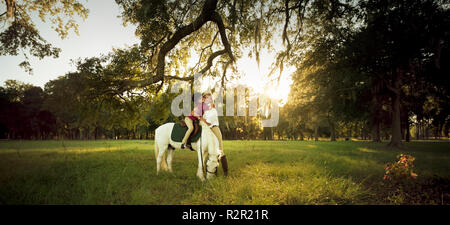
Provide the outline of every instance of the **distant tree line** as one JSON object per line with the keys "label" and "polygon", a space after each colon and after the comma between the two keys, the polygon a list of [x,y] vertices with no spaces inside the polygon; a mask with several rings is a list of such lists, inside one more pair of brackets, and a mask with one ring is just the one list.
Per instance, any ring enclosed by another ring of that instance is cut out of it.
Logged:
{"label": "distant tree line", "polygon": [[125,105],[121,108],[108,108],[114,103],[105,101],[102,105],[94,99],[87,99],[82,95],[83,89],[75,83],[76,74],[69,74],[56,80],[50,81],[43,90],[42,88],[12,80],[6,81],[4,87],[0,87],[0,138],[5,139],[30,139],[35,140],[58,139],[103,139],[107,138],[111,139],[126,138],[149,138],[149,131],[150,127],[148,122],[143,122],[141,117],[145,116],[129,110],[135,110]]}
{"label": "distant tree line", "polygon": [[[170,111],[172,101],[177,94],[165,92],[155,95],[147,93],[132,94],[121,96],[112,94],[106,95],[97,91],[96,73],[101,71],[91,70],[95,68],[99,70],[102,66],[96,58],[79,61],[78,67],[79,71],[62,76],[45,84],[44,89],[39,87],[13,80],[8,80],[0,89],[0,139],[20,139],[37,140],[60,139],[85,140],[108,139],[154,139],[154,130],[165,122],[178,122],[184,118],[180,117],[175,117]],[[273,139],[272,129],[262,129],[260,122],[261,117],[219,117],[220,127],[225,139]]]}

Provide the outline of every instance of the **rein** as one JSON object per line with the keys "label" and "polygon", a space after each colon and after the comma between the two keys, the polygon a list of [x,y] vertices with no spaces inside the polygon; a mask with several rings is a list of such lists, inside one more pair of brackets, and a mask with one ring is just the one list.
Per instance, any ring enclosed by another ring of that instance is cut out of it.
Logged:
{"label": "rein", "polygon": [[207,172],[207,169],[204,164],[203,161],[204,163],[203,159],[202,146],[203,128],[202,130],[202,133],[200,137],[200,147],[199,149],[201,157],[202,169],[202,170],[204,173],[206,169]]}

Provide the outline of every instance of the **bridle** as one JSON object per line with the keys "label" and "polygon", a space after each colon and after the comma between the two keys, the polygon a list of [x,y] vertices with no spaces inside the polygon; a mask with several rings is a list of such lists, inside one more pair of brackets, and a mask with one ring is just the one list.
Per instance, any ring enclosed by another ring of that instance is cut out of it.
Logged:
{"label": "bridle", "polygon": [[201,146],[200,148],[200,152],[201,156],[202,166],[204,169],[204,173],[206,170],[206,173],[215,174],[216,176],[218,166],[215,167],[214,172],[209,171],[206,165],[204,164],[203,163],[203,156]]}
{"label": "bridle", "polygon": [[217,171],[217,167],[216,165],[214,172],[212,172],[208,171],[207,167],[204,168],[206,168],[206,172],[211,174],[215,174],[216,176]]}

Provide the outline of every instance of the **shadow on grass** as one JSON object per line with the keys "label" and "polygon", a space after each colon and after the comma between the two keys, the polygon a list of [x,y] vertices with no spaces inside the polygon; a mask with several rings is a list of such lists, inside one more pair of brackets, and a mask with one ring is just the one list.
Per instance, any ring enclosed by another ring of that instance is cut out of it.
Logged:
{"label": "shadow on grass", "polygon": [[[236,167],[251,166],[260,163],[270,164],[279,169],[286,165],[298,166],[302,164],[313,164],[316,170],[324,171],[329,180],[347,179],[359,185],[362,189],[367,190],[364,194],[359,195],[359,199],[350,198],[353,203],[360,201],[370,204],[449,204],[445,199],[449,192],[448,187],[444,184],[449,181],[449,163],[448,156],[450,143],[407,143],[408,149],[396,150],[385,148],[385,143],[355,142],[306,142],[302,145],[289,145],[293,142],[282,142],[272,146],[259,146],[254,143],[252,147],[260,150],[248,152],[246,163],[240,162]],[[407,198],[403,201],[394,201],[385,195],[387,191],[383,185],[384,165],[389,162],[396,161],[396,156],[401,153],[412,154],[417,158],[415,171],[420,174],[414,188],[406,195],[415,196],[414,198]],[[230,152],[230,160],[234,158],[236,153],[243,153],[239,150]],[[338,201],[335,195],[333,202],[346,205],[346,201]],[[436,173],[440,176],[436,182]],[[273,154],[275,147],[277,154]],[[433,187],[430,183],[437,184]],[[326,204],[326,201],[318,201]],[[440,195],[442,200],[438,201]]]}

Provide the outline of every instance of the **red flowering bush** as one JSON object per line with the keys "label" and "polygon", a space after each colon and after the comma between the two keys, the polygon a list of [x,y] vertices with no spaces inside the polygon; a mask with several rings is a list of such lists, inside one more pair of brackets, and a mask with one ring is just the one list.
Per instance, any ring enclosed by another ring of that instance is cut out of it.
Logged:
{"label": "red flowering bush", "polygon": [[384,181],[385,180],[398,181],[402,181],[412,179],[416,179],[418,175],[415,173],[413,171],[414,164],[413,163],[415,159],[412,155],[401,154],[396,157],[400,160],[394,163],[390,163],[386,164],[385,169]]}
{"label": "red flowering bush", "polygon": [[398,160],[397,162],[386,164],[384,177],[379,188],[383,193],[383,201],[388,204],[406,204],[410,205],[419,204],[448,204],[450,197],[448,193],[450,186],[450,179],[446,179],[438,177],[434,177],[432,178],[425,176],[421,179],[417,179],[418,175],[413,171],[415,158],[413,156],[405,154],[401,154],[397,156]]}

